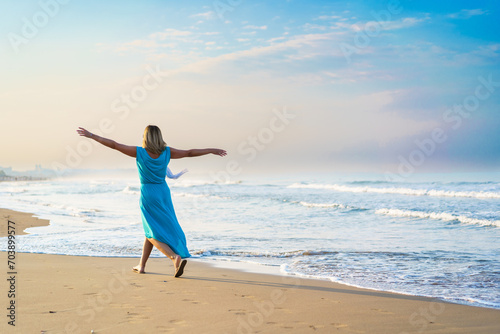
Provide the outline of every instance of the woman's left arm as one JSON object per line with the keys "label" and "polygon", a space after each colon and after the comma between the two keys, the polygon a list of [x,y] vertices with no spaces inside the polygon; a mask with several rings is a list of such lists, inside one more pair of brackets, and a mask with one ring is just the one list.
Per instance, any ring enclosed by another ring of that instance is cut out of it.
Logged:
{"label": "woman's left arm", "polygon": [[170,147],[171,157],[171,159],[178,159],[188,157],[195,157],[210,154],[218,155],[222,157],[228,154],[225,150],[213,148],[201,149],[197,149],[183,150],[177,149]]}
{"label": "woman's left arm", "polygon": [[117,150],[122,153],[131,157],[136,157],[136,146],[131,146],[118,143],[113,140],[109,139],[93,134],[87,130],[83,128],[79,127],[77,131],[79,135],[92,139],[109,148]]}

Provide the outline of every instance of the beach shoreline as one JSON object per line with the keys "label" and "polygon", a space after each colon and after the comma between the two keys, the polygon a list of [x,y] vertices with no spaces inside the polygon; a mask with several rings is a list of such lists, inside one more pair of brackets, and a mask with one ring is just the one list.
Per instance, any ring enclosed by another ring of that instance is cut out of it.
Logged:
{"label": "beach shoreline", "polygon": [[[0,231],[0,237],[4,237],[8,236],[9,231],[15,230],[15,235],[23,235],[30,234],[25,231],[27,228],[36,227],[46,226],[50,225],[50,221],[46,219],[37,218],[36,215],[32,213],[22,212],[4,208],[0,208],[0,217],[2,224],[2,228]],[[9,225],[9,220],[11,222]]]}
{"label": "beach shoreline", "polygon": [[[73,256],[25,253],[16,253],[14,278],[4,290],[14,289],[15,296],[2,293],[4,310],[14,302],[14,326],[8,324],[9,318],[4,316],[0,329],[2,333],[32,332],[55,333],[110,333],[182,332],[187,333],[266,333],[299,332],[329,333],[334,332],[361,333],[496,333],[500,331],[500,310],[449,303],[435,299],[357,288],[324,280],[301,278],[293,276],[264,274],[214,266],[201,259],[190,260],[183,276],[177,279],[173,277],[173,266],[164,258],[150,258],[144,275],[133,273],[131,267],[137,264],[138,258]],[[38,219],[30,214],[1,209],[4,231],[6,219],[16,221],[16,232],[29,227],[47,225],[49,221],[33,222]],[[6,264],[8,253],[1,252]]]}

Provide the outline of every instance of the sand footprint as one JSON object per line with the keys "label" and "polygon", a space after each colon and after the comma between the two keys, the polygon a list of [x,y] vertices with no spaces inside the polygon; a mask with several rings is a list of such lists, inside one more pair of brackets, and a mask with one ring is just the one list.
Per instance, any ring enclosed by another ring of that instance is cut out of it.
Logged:
{"label": "sand footprint", "polygon": [[256,297],[252,295],[240,295],[240,297],[244,298],[255,299]]}
{"label": "sand footprint", "polygon": [[337,330],[341,329],[345,329],[349,332],[357,333],[361,334],[366,333],[365,331],[355,330],[351,328],[347,328],[349,327],[349,325],[340,323],[330,323],[330,325],[335,327]]}
{"label": "sand footprint", "polygon": [[395,313],[388,311],[385,310],[372,308],[371,310],[376,311],[383,314],[392,315]]}
{"label": "sand footprint", "polygon": [[152,311],[152,307],[146,306],[135,306],[134,308],[138,310],[139,311],[144,312],[148,312]]}
{"label": "sand footprint", "polygon": [[236,315],[246,315],[246,310],[242,309],[229,309],[228,312],[230,312]]}
{"label": "sand footprint", "polygon": [[289,309],[278,307],[275,308],[275,309],[288,314],[292,314],[293,312]]}
{"label": "sand footprint", "polygon": [[131,304],[124,304],[110,303],[109,306],[113,307],[111,308],[116,308],[131,309],[135,308],[135,306]]}
{"label": "sand footprint", "polygon": [[322,300],[330,302],[335,304],[339,304],[341,302],[339,301],[325,298],[321,298]]}
{"label": "sand footprint", "polygon": [[134,282],[133,282],[129,284],[131,286],[137,289],[137,290],[141,290],[145,289],[142,285]]}
{"label": "sand footprint", "polygon": [[161,333],[169,333],[174,332],[177,330],[174,328],[163,326],[156,326],[156,332]]}
{"label": "sand footprint", "polygon": [[137,300],[144,300],[145,298],[143,296],[139,295],[134,295],[131,297]]}
{"label": "sand footprint", "polygon": [[285,326],[281,326],[281,328],[288,329],[292,330],[296,328],[292,326],[288,326],[284,325]]}
{"label": "sand footprint", "polygon": [[321,329],[321,328],[325,328],[325,326],[323,325],[309,325],[309,329],[310,328],[314,330]]}
{"label": "sand footprint", "polygon": [[196,300],[188,299],[183,299],[182,301],[186,302],[190,302],[192,304],[197,304],[208,305],[209,303]]}
{"label": "sand footprint", "polygon": [[181,301],[188,302],[189,302],[193,304],[198,304],[201,302],[194,300],[188,299],[184,299]]}
{"label": "sand footprint", "polygon": [[114,305],[118,305],[119,308],[130,308],[135,309],[135,306],[131,304],[116,304]]}
{"label": "sand footprint", "polygon": [[127,315],[128,323],[135,324],[139,324],[143,323],[147,320],[150,320],[150,317],[144,315],[138,314],[140,313],[127,312]]}

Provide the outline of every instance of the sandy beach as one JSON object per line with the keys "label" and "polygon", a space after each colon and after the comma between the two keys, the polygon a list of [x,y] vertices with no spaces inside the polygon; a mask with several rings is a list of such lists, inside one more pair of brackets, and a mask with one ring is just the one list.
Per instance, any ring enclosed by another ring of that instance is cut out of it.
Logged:
{"label": "sandy beach", "polygon": [[[151,258],[144,274],[136,274],[130,269],[138,263],[138,258],[79,257],[74,256],[17,253],[15,260],[15,275],[4,273],[2,298],[4,314],[0,329],[2,333],[94,333],[326,333],[500,333],[500,310],[445,303],[432,299],[355,288],[326,281],[245,272],[236,270],[216,268],[200,260],[189,260],[184,276],[174,279],[172,263],[164,258]],[[7,218],[16,223],[16,234],[20,234],[25,227],[47,225],[48,221],[39,221],[28,214],[1,209],[2,233],[6,234]],[[8,307],[13,300],[15,304],[15,327],[8,325]],[[14,275],[15,297],[8,298],[9,285],[4,282]],[[3,262],[7,263],[7,252],[2,252]]]}

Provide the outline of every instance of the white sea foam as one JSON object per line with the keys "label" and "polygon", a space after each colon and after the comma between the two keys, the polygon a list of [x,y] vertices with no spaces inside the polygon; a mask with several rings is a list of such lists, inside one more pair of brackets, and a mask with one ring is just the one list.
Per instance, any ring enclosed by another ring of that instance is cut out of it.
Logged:
{"label": "white sea foam", "polygon": [[195,198],[199,198],[208,199],[208,198],[215,199],[228,199],[228,197],[221,197],[219,196],[206,193],[192,193],[176,192],[172,192],[172,195],[175,197]]}
{"label": "white sea foam", "polygon": [[334,184],[307,184],[295,183],[287,187],[290,188],[323,189],[332,190],[341,192],[364,193],[395,194],[418,196],[452,197],[479,198],[492,198],[496,199],[500,198],[500,193],[496,192],[474,191],[453,191],[430,189],[431,190],[423,189],[402,188],[396,187],[357,187]]}
{"label": "white sea foam", "polygon": [[173,188],[186,188],[202,186],[213,185],[221,186],[228,185],[233,185],[240,184],[243,182],[240,180],[221,182],[215,180],[211,181],[203,180],[177,180],[173,182],[169,182],[169,186]]}
{"label": "white sea foam", "polygon": [[129,194],[133,194],[135,195],[140,194],[140,189],[136,187],[131,186],[127,186],[121,191],[124,193]]}
{"label": "white sea foam", "polygon": [[465,224],[470,224],[486,226],[495,226],[500,227],[500,221],[480,219],[471,218],[459,215],[454,215],[449,213],[443,212],[433,212],[413,211],[394,209],[383,208],[375,211],[376,214],[386,215],[396,217],[403,217],[420,218],[424,219],[428,218],[437,220],[450,221],[458,221]]}
{"label": "white sea foam", "polygon": [[207,194],[199,194],[185,193],[181,193],[173,192],[172,195],[178,197],[196,198],[206,198],[210,196]]}
{"label": "white sea foam", "polygon": [[218,255],[216,256],[235,257],[247,257],[258,258],[262,257],[267,258],[293,258],[303,256],[316,256],[336,254],[338,253],[334,251],[320,250],[299,250],[284,252],[257,251],[241,251],[219,250],[212,250],[202,249],[192,253],[192,254],[202,256],[211,256]]}
{"label": "white sea foam", "polygon": [[1,189],[1,193],[10,194],[10,195],[15,194],[23,193],[27,192],[27,188],[17,187],[4,187]]}
{"label": "white sea foam", "polygon": [[348,207],[344,205],[337,203],[312,203],[301,201],[300,204],[306,207],[328,208],[335,208],[344,209]]}

